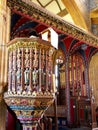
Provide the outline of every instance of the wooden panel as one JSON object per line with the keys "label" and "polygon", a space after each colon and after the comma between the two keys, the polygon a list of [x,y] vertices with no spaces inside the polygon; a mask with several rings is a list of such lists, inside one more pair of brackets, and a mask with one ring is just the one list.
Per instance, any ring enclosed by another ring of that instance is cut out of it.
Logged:
{"label": "wooden panel", "polygon": [[[64,106],[57,106],[57,113],[58,117],[66,117],[66,107]],[[49,107],[47,111],[46,110],[45,115],[51,117],[55,116],[54,113],[54,107],[52,106],[50,107]]]}

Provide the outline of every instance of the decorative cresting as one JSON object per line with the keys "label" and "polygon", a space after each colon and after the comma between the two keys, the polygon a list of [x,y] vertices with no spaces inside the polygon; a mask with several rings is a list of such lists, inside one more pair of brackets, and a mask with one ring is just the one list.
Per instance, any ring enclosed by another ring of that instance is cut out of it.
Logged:
{"label": "decorative cresting", "polygon": [[5,95],[5,100],[7,104],[16,114],[18,119],[19,119],[23,126],[23,130],[32,130],[34,125],[34,128],[37,122],[41,117],[46,109],[53,103],[54,99],[54,91],[52,78],[53,74],[52,70],[53,70],[52,60],[53,54],[56,50],[51,46],[49,42],[44,41],[38,38],[19,38],[12,40],[8,45],[8,54],[9,58],[8,62],[8,91]]}
{"label": "decorative cresting", "polygon": [[98,38],[95,36],[82,30],[83,29],[80,29],[75,26],[74,26],[66,21],[63,20],[59,17],[45,10],[37,5],[31,2],[33,1],[29,0],[7,0],[7,4],[11,9],[12,10],[18,11],[32,18],[33,19],[35,19],[42,23],[46,23],[45,24],[54,28],[57,30],[61,31],[66,34],[70,35],[76,39],[77,39],[92,46],[97,47],[98,47]]}

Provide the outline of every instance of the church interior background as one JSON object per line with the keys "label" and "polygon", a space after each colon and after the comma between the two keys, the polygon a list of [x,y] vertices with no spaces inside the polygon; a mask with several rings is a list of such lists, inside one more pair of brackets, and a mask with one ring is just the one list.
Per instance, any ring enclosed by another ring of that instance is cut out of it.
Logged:
{"label": "church interior background", "polygon": [[98,83],[97,79],[98,71],[97,73],[98,63],[98,0],[42,0],[0,0],[0,67],[0,130],[63,130],[67,130],[67,128],[79,127],[82,126],[92,128],[98,127]]}

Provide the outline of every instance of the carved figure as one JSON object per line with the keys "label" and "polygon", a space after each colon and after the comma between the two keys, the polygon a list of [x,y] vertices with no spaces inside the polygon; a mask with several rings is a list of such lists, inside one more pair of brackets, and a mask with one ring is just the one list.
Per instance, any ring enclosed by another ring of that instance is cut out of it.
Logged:
{"label": "carved figure", "polygon": [[33,84],[36,84],[38,79],[38,73],[36,69],[34,69],[32,73],[33,77]]}
{"label": "carved figure", "polygon": [[30,73],[29,68],[26,68],[25,72],[24,70],[24,76],[25,84],[29,84],[29,75]]}
{"label": "carved figure", "polygon": [[20,83],[21,79],[21,69],[19,67],[18,70],[16,73],[17,83]]}

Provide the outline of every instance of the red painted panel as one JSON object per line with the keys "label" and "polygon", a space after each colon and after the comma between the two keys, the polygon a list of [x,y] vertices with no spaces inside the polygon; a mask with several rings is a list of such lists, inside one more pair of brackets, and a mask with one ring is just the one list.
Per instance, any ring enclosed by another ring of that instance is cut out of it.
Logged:
{"label": "red painted panel", "polygon": [[71,110],[70,108],[71,118],[71,123],[74,123],[74,113],[75,115],[73,106],[74,104],[74,99],[71,99],[70,102],[70,106]]}
{"label": "red painted panel", "polygon": [[64,41],[67,53],[69,51],[71,43],[73,39],[72,37],[68,37],[64,39]]}

